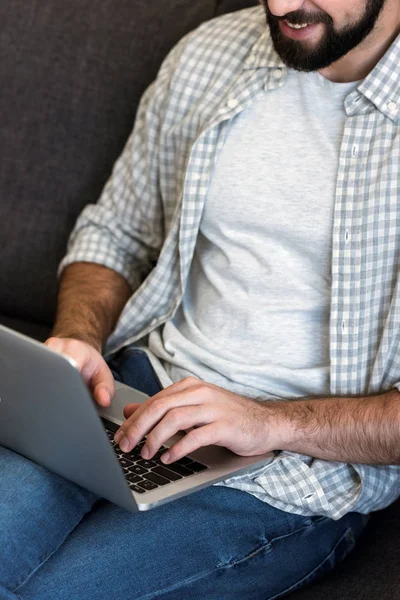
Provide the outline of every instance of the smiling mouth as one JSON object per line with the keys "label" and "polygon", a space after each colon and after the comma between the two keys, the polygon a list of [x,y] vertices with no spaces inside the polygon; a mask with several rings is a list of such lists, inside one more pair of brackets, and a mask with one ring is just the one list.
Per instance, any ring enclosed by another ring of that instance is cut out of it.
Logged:
{"label": "smiling mouth", "polygon": [[282,32],[285,36],[296,41],[305,41],[311,39],[314,35],[320,23],[315,21],[299,23],[294,23],[287,19],[283,19],[279,21],[279,25]]}
{"label": "smiling mouth", "polygon": [[291,23],[290,21],[286,20],[285,19],[285,23],[290,27],[294,29],[302,29],[309,26],[310,25],[309,23],[299,24]]}

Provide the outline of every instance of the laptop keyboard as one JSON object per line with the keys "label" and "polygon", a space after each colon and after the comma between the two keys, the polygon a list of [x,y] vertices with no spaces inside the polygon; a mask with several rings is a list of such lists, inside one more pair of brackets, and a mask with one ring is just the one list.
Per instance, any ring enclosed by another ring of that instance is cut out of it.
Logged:
{"label": "laptop keyboard", "polygon": [[143,493],[166,485],[170,483],[190,476],[208,469],[209,467],[188,457],[184,457],[177,461],[166,466],[161,462],[160,457],[167,448],[163,445],[151,460],[146,460],[141,457],[140,452],[146,440],[142,440],[131,452],[124,453],[114,441],[115,432],[105,426],[106,433],[109,439],[125,475],[125,477],[132,491],[139,493]]}

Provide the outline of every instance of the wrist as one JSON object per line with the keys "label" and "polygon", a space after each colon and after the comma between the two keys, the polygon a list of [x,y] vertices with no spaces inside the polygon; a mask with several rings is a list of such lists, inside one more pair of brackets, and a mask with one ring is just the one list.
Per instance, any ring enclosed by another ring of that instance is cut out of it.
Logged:
{"label": "wrist", "polygon": [[265,421],[266,427],[266,439],[269,439],[270,450],[289,450],[292,443],[295,437],[295,429],[290,417],[290,409],[291,401],[268,401],[263,403],[267,413],[267,417]]}
{"label": "wrist", "polygon": [[101,340],[97,334],[91,332],[87,332],[71,329],[62,329],[55,326],[51,333],[51,337],[63,339],[72,339],[84,342],[96,349],[100,354],[102,351],[102,344]]}

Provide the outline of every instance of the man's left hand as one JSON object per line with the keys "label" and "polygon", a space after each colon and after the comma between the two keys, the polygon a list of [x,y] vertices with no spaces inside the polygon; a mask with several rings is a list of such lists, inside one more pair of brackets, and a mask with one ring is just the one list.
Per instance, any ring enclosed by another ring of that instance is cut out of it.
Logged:
{"label": "man's left hand", "polygon": [[244,397],[193,377],[188,377],[166,388],[142,404],[128,404],[124,410],[124,415],[127,419],[115,435],[115,441],[119,444],[122,451],[128,452],[147,434],[147,441],[142,450],[142,458],[151,459],[163,444],[178,431],[186,431],[186,435],[162,455],[162,462],[167,463],[175,461],[203,446],[212,444],[226,447],[238,455],[247,456],[259,455],[275,449],[279,447],[279,429],[276,425],[275,402],[264,402]]}

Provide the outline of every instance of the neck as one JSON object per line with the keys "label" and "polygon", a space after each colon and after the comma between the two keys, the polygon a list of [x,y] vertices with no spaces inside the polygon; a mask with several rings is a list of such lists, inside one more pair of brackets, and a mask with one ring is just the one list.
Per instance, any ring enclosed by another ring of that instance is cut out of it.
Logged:
{"label": "neck", "polygon": [[387,0],[387,1],[377,21],[373,30],[365,39],[362,43],[340,59],[331,65],[319,71],[321,75],[334,82],[345,82],[358,81],[364,79],[381,59],[400,32],[400,3],[396,0]]}

